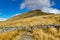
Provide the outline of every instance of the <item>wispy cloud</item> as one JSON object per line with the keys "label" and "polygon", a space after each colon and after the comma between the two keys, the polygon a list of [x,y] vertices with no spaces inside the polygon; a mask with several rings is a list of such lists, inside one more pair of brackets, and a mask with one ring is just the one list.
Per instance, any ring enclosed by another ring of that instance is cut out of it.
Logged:
{"label": "wispy cloud", "polygon": [[16,16],[22,13],[20,13],[12,15],[12,17]]}
{"label": "wispy cloud", "polygon": [[49,13],[55,13],[56,14],[60,13],[60,10],[52,8],[44,8],[42,11]]}
{"label": "wispy cloud", "polygon": [[24,9],[26,7],[25,3],[22,3],[20,7],[20,9]]}
{"label": "wispy cloud", "polygon": [[8,19],[2,18],[0,18],[0,21],[4,21]]}
{"label": "wispy cloud", "polygon": [[[21,4],[20,8],[24,9],[26,7],[30,10],[34,10],[39,9],[45,12],[54,13],[60,13],[59,10],[60,12],[60,10],[52,8],[53,7],[50,7],[55,5],[54,1],[51,2],[50,0],[23,0],[25,1]],[[51,10],[52,10],[52,11],[51,12]]]}

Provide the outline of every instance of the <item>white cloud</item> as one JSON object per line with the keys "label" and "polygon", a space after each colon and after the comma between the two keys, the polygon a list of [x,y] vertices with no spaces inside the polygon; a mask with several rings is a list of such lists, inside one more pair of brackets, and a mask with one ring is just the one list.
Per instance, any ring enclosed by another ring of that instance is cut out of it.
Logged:
{"label": "white cloud", "polygon": [[30,10],[41,9],[46,7],[50,7],[51,6],[50,1],[51,0],[24,0],[24,2],[20,5],[23,6],[25,5],[21,5],[23,4],[27,4],[25,6],[30,9]]}
{"label": "white cloud", "polygon": [[50,2],[50,0],[23,0],[25,1],[21,4],[20,8],[23,9],[26,7],[30,10],[34,10],[39,9],[46,12],[53,13],[60,13],[60,10],[52,8],[50,7],[55,5],[54,1]]}
{"label": "white cloud", "polygon": [[52,8],[44,8],[42,11],[49,13],[56,13],[54,14],[60,13],[60,10]]}
{"label": "white cloud", "polygon": [[24,9],[26,7],[25,3],[22,3],[20,7],[20,9]]}
{"label": "white cloud", "polygon": [[4,21],[8,19],[2,18],[0,18],[0,21]]}
{"label": "white cloud", "polygon": [[22,13],[20,13],[12,15],[12,17],[16,16]]}
{"label": "white cloud", "polygon": [[22,13],[18,13],[18,14],[13,15],[16,16]]}

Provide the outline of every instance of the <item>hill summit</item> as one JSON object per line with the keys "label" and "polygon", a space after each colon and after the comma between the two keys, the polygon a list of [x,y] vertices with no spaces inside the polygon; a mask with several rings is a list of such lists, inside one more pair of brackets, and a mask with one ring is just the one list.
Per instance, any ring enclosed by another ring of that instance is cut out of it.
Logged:
{"label": "hill summit", "polygon": [[8,20],[16,20],[20,19],[33,17],[36,16],[48,15],[52,15],[51,14],[53,15],[53,13],[45,13],[40,10],[31,10],[33,11],[29,11],[21,14],[13,17]]}

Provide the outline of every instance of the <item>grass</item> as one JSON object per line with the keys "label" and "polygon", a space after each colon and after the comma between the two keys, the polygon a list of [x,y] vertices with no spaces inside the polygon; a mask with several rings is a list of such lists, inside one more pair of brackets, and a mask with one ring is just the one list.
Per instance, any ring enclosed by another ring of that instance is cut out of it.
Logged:
{"label": "grass", "polygon": [[0,33],[0,40],[13,40],[13,38],[19,34],[18,31],[12,31],[10,32]]}
{"label": "grass", "polygon": [[52,16],[51,18],[52,15],[45,15],[43,16],[36,16],[28,18],[21,19],[12,21],[8,21],[0,23],[0,26],[16,26],[27,25],[25,26],[34,25],[39,25],[52,24],[60,24],[59,19],[60,17],[57,15],[59,17],[55,18],[53,14],[53,18]]}
{"label": "grass", "polygon": [[[34,32],[30,33],[26,31],[15,31],[17,30],[5,33],[3,33],[1,34],[0,32],[0,40],[17,40],[21,38],[21,40],[24,36],[25,34],[26,36],[29,35],[32,39],[33,40],[60,40],[60,29],[59,31],[55,28],[49,28],[45,30],[46,29],[38,29],[36,28],[32,30]],[[26,40],[26,39],[25,38],[25,40]]]}
{"label": "grass", "polygon": [[[33,27],[35,26],[38,27],[38,26],[35,25],[48,25],[48,24],[60,24],[60,15],[57,14],[48,14],[48,13],[44,13],[38,10],[35,11],[31,11],[20,15],[15,16],[3,22],[0,23],[0,27],[3,27],[4,28],[4,27],[14,27],[17,26],[17,27],[25,26],[25,27],[31,27],[32,25]],[[60,40],[60,29],[58,30],[56,28],[47,28],[47,29],[42,29],[42,28],[35,28],[33,30],[31,30],[32,32],[29,31],[26,31],[26,30],[29,30],[27,29],[25,30],[23,29],[23,30],[15,30],[10,32],[4,32],[4,33],[0,33],[0,40],[18,40],[20,38],[22,39],[24,36],[23,34],[29,35],[32,38],[32,40]],[[26,40],[26,37],[25,37],[25,40]],[[30,29],[30,28],[29,28]],[[22,36],[23,36],[23,37]]]}

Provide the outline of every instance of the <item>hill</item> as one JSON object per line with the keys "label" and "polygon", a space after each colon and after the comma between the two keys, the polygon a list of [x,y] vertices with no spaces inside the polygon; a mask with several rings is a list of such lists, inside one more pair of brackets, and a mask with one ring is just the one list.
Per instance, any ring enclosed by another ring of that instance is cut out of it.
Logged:
{"label": "hill", "polygon": [[31,11],[18,15],[11,18],[5,21],[0,23],[0,40],[60,40],[60,14],[46,13],[45,13],[40,10],[35,10]]}
{"label": "hill", "polygon": [[27,18],[35,16],[39,16],[46,15],[50,15],[54,13],[45,13],[40,10],[35,10],[31,11],[28,12],[24,13],[23,13],[19,15],[15,16],[8,20],[13,20],[11,21],[16,20],[17,20],[25,18]]}
{"label": "hill", "polygon": [[[39,22],[42,22],[43,21],[43,22],[45,21],[46,22],[47,21],[48,22],[49,20],[48,19],[50,18],[50,16],[54,16],[55,14],[52,13],[45,13],[40,10],[33,10],[33,11],[29,11],[30,12],[22,13],[22,14],[15,16],[1,23],[0,23],[0,26],[13,26],[14,25],[14,26],[20,26],[20,25],[23,25],[25,23],[25,24],[28,23],[27,25],[28,25],[33,22],[33,25],[35,21],[37,22],[39,20]],[[50,21],[55,21],[50,19]],[[46,17],[47,19],[43,18]],[[47,18],[48,16],[49,18]],[[40,21],[40,20],[42,20]],[[35,19],[35,20],[34,20]],[[37,20],[37,21],[36,21]],[[43,20],[44,20],[44,21]]]}

